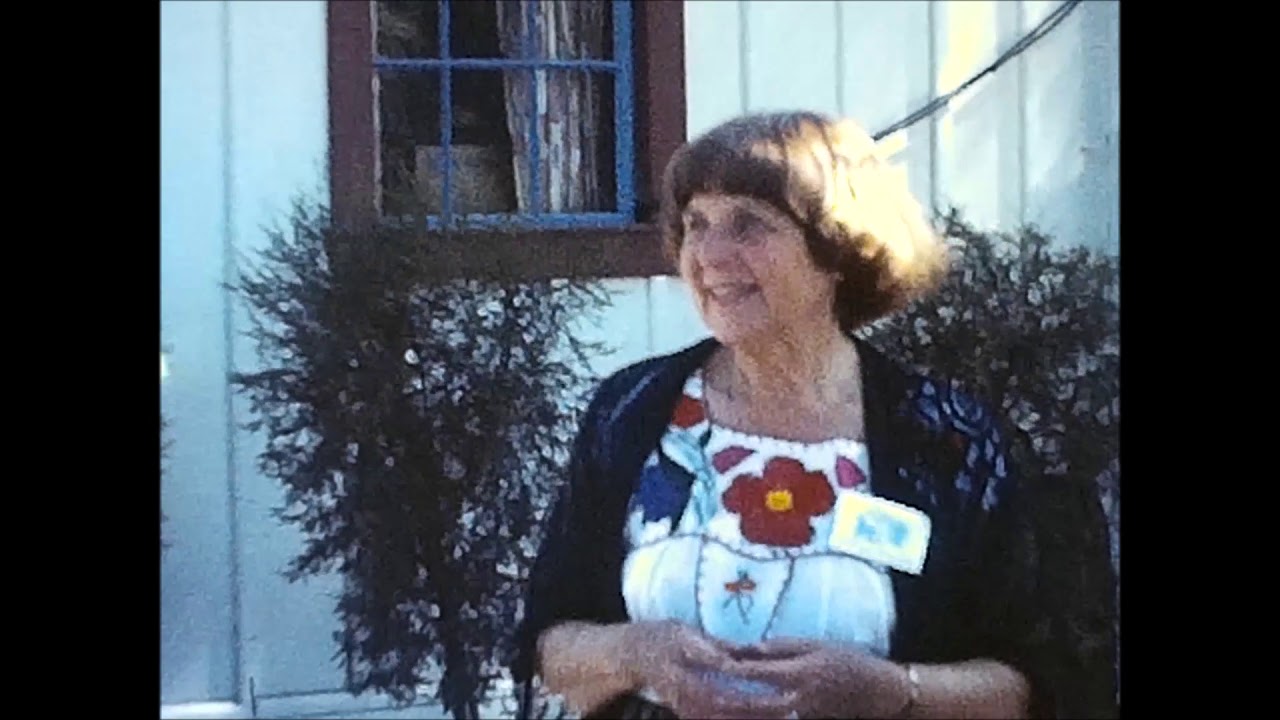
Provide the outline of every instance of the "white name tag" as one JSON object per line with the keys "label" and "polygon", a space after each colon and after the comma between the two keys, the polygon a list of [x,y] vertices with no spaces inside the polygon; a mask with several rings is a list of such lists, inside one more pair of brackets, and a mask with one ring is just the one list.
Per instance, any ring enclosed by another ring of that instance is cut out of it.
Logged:
{"label": "white name tag", "polygon": [[829,544],[833,551],[845,553],[910,574],[919,575],[923,569],[931,531],[931,523],[928,515],[911,507],[865,494],[849,492],[840,494],[837,500]]}

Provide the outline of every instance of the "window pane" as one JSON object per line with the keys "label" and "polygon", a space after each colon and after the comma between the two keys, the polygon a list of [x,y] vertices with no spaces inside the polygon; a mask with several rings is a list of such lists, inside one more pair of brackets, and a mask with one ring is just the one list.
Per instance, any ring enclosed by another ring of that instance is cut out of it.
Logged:
{"label": "window pane", "polygon": [[[442,103],[441,72],[424,73],[384,73],[380,96],[384,213],[394,216],[425,213],[437,214],[443,211],[443,149],[440,136]],[[505,109],[503,74],[499,71],[454,71],[452,75],[451,189],[454,213],[502,213],[515,211],[513,167]]]}
{"label": "window pane", "polygon": [[393,58],[439,58],[438,27],[439,18],[438,3],[434,0],[380,0],[377,4],[376,27],[377,55]]}
{"label": "window pane", "polygon": [[[452,122],[451,184],[453,213],[555,213],[614,212],[616,207],[613,77],[610,73],[573,70],[455,70],[451,72]],[[380,73],[381,150],[384,212],[392,216],[442,213],[444,153],[441,144],[441,74],[437,72],[384,72]],[[535,113],[532,92],[536,85],[541,97]],[[536,126],[537,150],[530,143]]]}
{"label": "window pane", "polygon": [[[573,213],[578,212],[612,212],[616,207],[614,172],[613,78],[609,73],[569,70],[512,73],[524,80],[509,88],[507,101],[518,167],[537,167],[536,188],[532,177],[526,184],[524,171],[519,173],[517,196],[522,208],[529,212]],[[539,111],[534,115],[531,94],[534,87],[532,77],[540,95]],[[530,128],[536,122],[537,142],[536,158],[530,144]]]}
{"label": "window pane", "polygon": [[504,57],[499,43],[498,24],[499,5],[506,4],[495,0],[457,0],[447,3],[450,7],[450,56],[456,58],[479,58],[494,59]]}
{"label": "window pane", "polygon": [[417,147],[438,144],[440,135],[440,78],[437,72],[381,72],[378,97],[379,109],[380,151],[383,213],[389,216],[400,216],[423,212],[415,186]]}
{"label": "window pane", "polygon": [[[613,56],[612,5],[608,0],[543,0],[539,2],[496,3],[496,32],[500,35],[502,52],[507,57],[518,58],[526,50],[532,58],[612,60]],[[454,3],[457,6],[471,3]]]}
{"label": "window pane", "polygon": [[609,0],[542,0],[538,3],[501,0],[380,0],[377,4],[377,51],[380,56],[395,58],[442,58],[438,33],[443,9],[447,4],[449,14],[450,58],[516,58],[522,56],[522,35],[532,58],[612,60],[612,8]]}

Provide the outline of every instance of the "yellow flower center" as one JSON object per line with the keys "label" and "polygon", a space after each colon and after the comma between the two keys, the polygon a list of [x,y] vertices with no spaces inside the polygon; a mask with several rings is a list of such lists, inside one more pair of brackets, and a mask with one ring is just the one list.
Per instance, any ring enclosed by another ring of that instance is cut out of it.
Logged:
{"label": "yellow flower center", "polygon": [[776,512],[784,512],[793,508],[793,497],[791,492],[787,490],[774,490],[767,493],[765,499],[766,507],[770,510]]}

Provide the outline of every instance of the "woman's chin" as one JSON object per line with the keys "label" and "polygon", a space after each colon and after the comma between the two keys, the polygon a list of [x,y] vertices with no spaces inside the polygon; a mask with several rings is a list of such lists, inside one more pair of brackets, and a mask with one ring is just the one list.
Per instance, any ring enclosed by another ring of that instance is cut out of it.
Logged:
{"label": "woman's chin", "polygon": [[766,323],[760,322],[751,322],[744,319],[730,318],[717,318],[713,317],[704,321],[714,338],[722,344],[731,346],[749,342],[768,335],[768,327]]}

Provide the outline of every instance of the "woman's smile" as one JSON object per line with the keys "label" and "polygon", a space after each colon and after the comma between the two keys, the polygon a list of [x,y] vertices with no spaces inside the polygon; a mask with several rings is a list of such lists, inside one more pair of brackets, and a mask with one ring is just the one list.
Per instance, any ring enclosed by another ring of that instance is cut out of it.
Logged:
{"label": "woman's smile", "polygon": [[705,287],[705,293],[710,300],[722,307],[730,307],[755,294],[760,289],[753,283],[721,283],[713,285]]}

